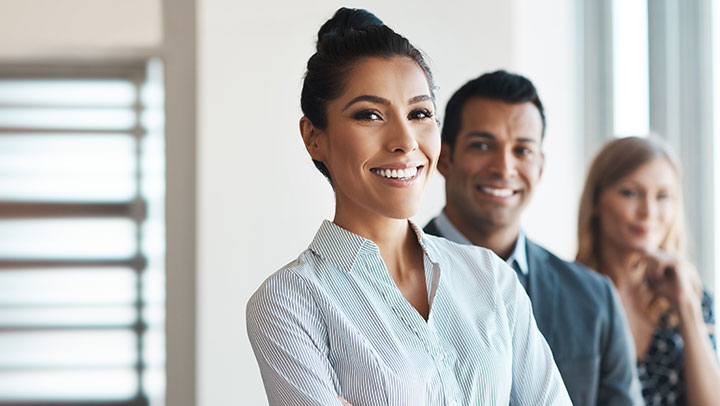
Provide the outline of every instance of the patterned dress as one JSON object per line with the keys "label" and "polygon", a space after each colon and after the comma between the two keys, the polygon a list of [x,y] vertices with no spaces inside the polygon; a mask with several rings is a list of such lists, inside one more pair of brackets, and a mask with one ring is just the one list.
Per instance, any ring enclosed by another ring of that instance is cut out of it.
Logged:
{"label": "patterned dress", "polygon": [[[650,406],[681,405],[686,405],[686,386],[683,372],[684,368],[683,350],[684,344],[678,327],[670,327],[668,328],[659,328],[654,332],[649,349],[644,359],[638,363],[638,373],[642,388],[642,394],[646,405]],[[704,291],[701,305],[705,323],[709,326],[714,326],[713,302],[712,297]],[[709,330],[709,335],[714,349],[716,349],[716,343],[714,335]]]}

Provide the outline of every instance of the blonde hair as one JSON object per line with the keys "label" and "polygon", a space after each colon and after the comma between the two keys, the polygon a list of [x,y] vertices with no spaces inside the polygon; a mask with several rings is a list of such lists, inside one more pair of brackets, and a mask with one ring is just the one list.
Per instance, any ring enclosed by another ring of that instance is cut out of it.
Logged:
{"label": "blonde hair", "polygon": [[[596,208],[602,192],[650,161],[660,158],[669,163],[676,175],[677,181],[676,211],[671,225],[659,248],[664,251],[684,256],[686,251],[685,221],[681,185],[681,168],[678,160],[667,144],[655,136],[644,137],[631,137],[615,139],[606,143],[595,157],[589,169],[581,197],[578,218],[578,249],[576,261],[603,274],[603,266],[601,262],[599,241],[600,229]],[[666,314],[670,308],[668,301],[652,293],[648,288],[646,293],[647,299],[647,316],[654,322],[658,322],[661,315]],[[700,287],[699,278],[695,271],[692,280]]]}

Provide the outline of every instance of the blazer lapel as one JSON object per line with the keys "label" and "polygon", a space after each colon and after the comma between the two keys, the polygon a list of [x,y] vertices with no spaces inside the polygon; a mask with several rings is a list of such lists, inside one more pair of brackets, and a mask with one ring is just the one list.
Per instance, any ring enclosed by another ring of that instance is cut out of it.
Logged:
{"label": "blazer lapel", "polygon": [[552,348],[555,341],[555,335],[558,334],[555,324],[555,318],[557,303],[557,296],[562,293],[557,290],[557,276],[553,269],[546,251],[528,239],[526,242],[526,246],[528,261],[528,282],[533,311],[538,327],[548,343]]}

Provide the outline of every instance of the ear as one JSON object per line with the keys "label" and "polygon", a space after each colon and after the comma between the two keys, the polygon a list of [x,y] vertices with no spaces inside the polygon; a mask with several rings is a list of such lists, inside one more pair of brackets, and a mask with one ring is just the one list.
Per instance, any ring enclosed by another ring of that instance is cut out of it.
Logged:
{"label": "ear", "polygon": [[452,148],[447,143],[443,142],[441,146],[441,152],[438,161],[437,168],[439,172],[443,175],[443,177],[447,178],[452,160]]}
{"label": "ear", "polygon": [[543,152],[542,151],[539,157],[540,160],[539,165],[539,174],[538,179],[541,179],[543,173],[545,161],[545,153]]}
{"label": "ear", "polygon": [[327,154],[326,147],[325,133],[317,128],[307,117],[303,116],[300,120],[299,125],[301,135],[307,151],[314,160],[324,162]]}

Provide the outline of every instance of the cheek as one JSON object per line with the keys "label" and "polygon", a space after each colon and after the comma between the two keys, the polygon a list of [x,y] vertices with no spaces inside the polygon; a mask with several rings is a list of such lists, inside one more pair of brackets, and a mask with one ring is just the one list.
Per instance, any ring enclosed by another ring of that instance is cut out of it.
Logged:
{"label": "cheek", "polygon": [[628,218],[627,213],[627,204],[618,201],[615,199],[607,198],[602,200],[598,206],[597,213],[599,217],[601,230],[605,233],[612,233],[617,229],[627,222]]}
{"label": "cheek", "polygon": [[333,139],[332,150],[330,154],[333,166],[337,169],[344,167],[355,167],[359,163],[367,159],[368,154],[368,150],[373,150],[372,143],[367,137],[363,137],[362,134],[357,134],[353,132],[339,135]]}
{"label": "cheek", "polygon": [[675,206],[673,202],[668,201],[664,203],[659,206],[659,218],[662,223],[667,225],[671,224],[674,220],[675,212]]}
{"label": "cheek", "polygon": [[419,137],[422,149],[425,154],[432,164],[434,166],[435,166],[439,158],[441,150],[441,140],[439,130],[437,127],[434,127],[422,132]]}

